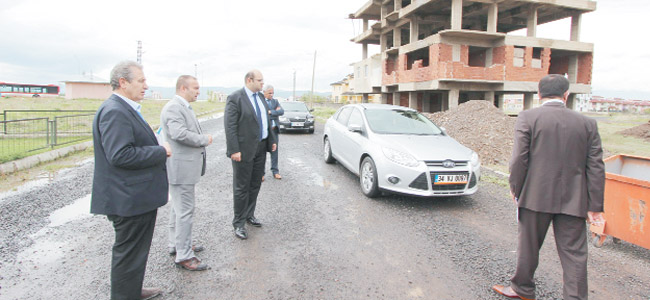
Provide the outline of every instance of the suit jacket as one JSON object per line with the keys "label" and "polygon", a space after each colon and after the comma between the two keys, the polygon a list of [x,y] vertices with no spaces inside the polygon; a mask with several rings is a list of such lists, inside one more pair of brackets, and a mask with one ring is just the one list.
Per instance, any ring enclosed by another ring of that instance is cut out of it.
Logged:
{"label": "suit jacket", "polygon": [[117,95],[113,94],[106,100],[102,104],[97,111],[93,123],[93,136],[95,163],[91,201],[91,213],[129,217],[152,211],[166,204],[168,199],[168,183],[165,163],[167,158],[165,148],[159,145],[151,128],[137,113],[134,109]]}
{"label": "suit jacket", "polygon": [[538,212],[587,217],[587,211],[603,212],[605,174],[601,144],[596,121],[572,110],[566,108],[564,104],[551,102],[537,108],[524,111],[520,113],[515,126],[515,134],[513,151],[510,163],[510,189],[518,200],[518,206]]}
{"label": "suit jacket", "polygon": [[209,143],[209,136],[203,135],[195,113],[191,109],[186,106],[180,96],[176,96],[164,106],[161,112],[161,120],[162,132],[164,140],[169,143],[172,150],[172,155],[167,161],[167,168],[169,184],[197,184],[205,168],[205,148]]}
{"label": "suit jacket", "polygon": [[[244,89],[243,88],[234,92],[228,96],[224,116],[224,123],[227,148],[226,154],[229,158],[233,153],[241,152],[242,156],[242,161],[252,161],[256,153],[259,141],[259,129],[256,112]],[[267,117],[267,122],[268,136],[266,142],[267,151],[271,152],[272,144],[277,144],[277,137],[275,133],[271,128],[271,120]],[[264,104],[262,110],[268,112],[269,108],[265,101],[260,101]],[[258,99],[264,99],[263,94],[257,93]]]}
{"label": "suit jacket", "polygon": [[284,114],[284,110],[279,103],[278,99],[271,98],[267,104],[269,107],[270,112],[271,110],[271,114],[268,116],[272,119],[271,120],[275,121],[275,126],[279,126],[279,116],[281,116]]}

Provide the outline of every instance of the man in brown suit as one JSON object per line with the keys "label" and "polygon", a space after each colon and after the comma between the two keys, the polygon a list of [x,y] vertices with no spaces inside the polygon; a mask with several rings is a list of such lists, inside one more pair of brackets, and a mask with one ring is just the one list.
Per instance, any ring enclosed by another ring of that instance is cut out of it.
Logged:
{"label": "man in brown suit", "polygon": [[564,76],[553,74],[545,77],[539,82],[538,91],[542,103],[541,107],[521,112],[515,126],[514,143],[510,167],[510,189],[518,208],[518,248],[517,267],[509,288],[497,284],[492,288],[498,293],[511,298],[535,299],[534,273],[538,265],[539,253],[549,226],[552,222],[558,253],[563,270],[563,299],[588,299],[587,278],[587,238],[585,218],[592,222],[602,222],[605,175],[601,144],[596,121],[567,108],[565,104],[568,97],[569,82]]}

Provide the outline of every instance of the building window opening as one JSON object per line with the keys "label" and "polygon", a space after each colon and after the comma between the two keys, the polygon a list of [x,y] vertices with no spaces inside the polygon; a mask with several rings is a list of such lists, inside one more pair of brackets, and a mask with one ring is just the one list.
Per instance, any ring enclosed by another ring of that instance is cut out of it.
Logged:
{"label": "building window opening", "polygon": [[402,4],[401,7],[402,5],[402,9],[403,8],[411,4],[412,1],[410,0],[401,0]]}
{"label": "building window opening", "polygon": [[408,53],[407,54],[407,68],[408,70],[412,69],[414,64],[419,61],[420,61],[420,66],[418,67],[425,67],[429,66],[429,47],[427,47]]}
{"label": "building window opening", "polygon": [[523,67],[524,65],[524,61],[525,47],[523,46],[515,46],[514,49],[513,62],[513,66],[516,67]]}
{"label": "building window opening", "polygon": [[468,56],[468,65],[472,67],[486,67],[487,48],[481,47],[469,46]]}
{"label": "building window opening", "polygon": [[536,47],[534,47],[533,50],[531,65],[534,68],[542,68],[542,62],[541,58],[542,48]]}

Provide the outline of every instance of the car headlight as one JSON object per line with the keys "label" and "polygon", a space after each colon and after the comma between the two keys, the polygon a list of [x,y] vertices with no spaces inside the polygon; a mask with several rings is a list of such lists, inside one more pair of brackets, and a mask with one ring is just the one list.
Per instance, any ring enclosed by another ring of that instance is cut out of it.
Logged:
{"label": "car headlight", "polygon": [[309,115],[308,117],[307,115],[307,120],[309,121],[313,121],[314,120],[314,116],[313,115]]}
{"label": "car headlight", "polygon": [[480,160],[478,154],[476,152],[472,151],[471,158],[470,157],[470,162],[472,166],[478,166],[480,164]]}
{"label": "car headlight", "polygon": [[283,116],[279,116],[279,121],[281,122],[285,122],[289,120],[287,118]]}
{"label": "car headlight", "polygon": [[383,152],[386,157],[390,160],[398,164],[403,165],[409,167],[416,167],[420,165],[420,162],[416,160],[413,156],[407,153],[403,152],[390,148],[386,147],[382,147]]}

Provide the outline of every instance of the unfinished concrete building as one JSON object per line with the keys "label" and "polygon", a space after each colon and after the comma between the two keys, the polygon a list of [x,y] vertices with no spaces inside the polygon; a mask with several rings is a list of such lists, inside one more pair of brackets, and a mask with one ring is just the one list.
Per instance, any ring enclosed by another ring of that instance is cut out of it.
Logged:
{"label": "unfinished concrete building", "polygon": [[[547,74],[565,74],[571,83],[568,106],[573,107],[576,94],[590,93],[593,53],[593,44],[579,41],[582,14],[596,10],[596,2],[585,0],[370,0],[349,18],[363,20],[363,32],[351,40],[362,45],[362,60],[353,64],[355,77],[353,89],[367,98],[368,94],[381,93],[381,102],[411,107],[426,112],[444,111],[466,101],[482,99],[494,102],[495,106],[502,107],[504,94],[523,94],[524,109],[530,108],[540,79]],[[537,25],[570,17],[570,40],[536,38]],[[368,57],[368,45],[379,45],[381,53]],[[526,36],[507,35],[508,33],[525,28]]]}

